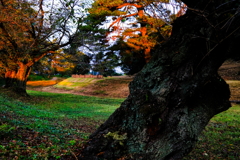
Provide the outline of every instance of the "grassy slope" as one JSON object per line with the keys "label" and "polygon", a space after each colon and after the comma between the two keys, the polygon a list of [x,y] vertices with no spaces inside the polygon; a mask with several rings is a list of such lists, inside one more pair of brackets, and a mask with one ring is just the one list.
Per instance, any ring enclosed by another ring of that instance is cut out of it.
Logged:
{"label": "grassy slope", "polygon": [[[33,100],[24,100],[29,103],[14,100],[2,95],[0,97],[0,133],[1,137],[0,150],[0,159],[42,159],[46,157],[65,158],[74,158],[79,152],[79,150],[89,134],[92,132],[119,106],[123,99],[110,99],[64,94],[60,94],[32,91],[28,91],[33,97]],[[230,159],[234,160],[240,158],[240,148],[239,144],[240,140],[240,106],[234,106],[229,110],[220,114],[215,116],[211,121],[200,138],[196,147],[186,159]]]}
{"label": "grassy slope", "polygon": [[1,94],[0,99],[0,135],[1,139],[0,146],[0,159],[43,159],[46,157],[53,157],[58,158],[63,157],[68,158],[76,155],[89,134],[95,130],[98,126],[106,120],[109,116],[119,105],[124,99],[106,99],[101,98],[80,96],[68,94],[60,94],[30,91],[29,92],[33,99],[24,99],[27,103],[11,99]]}
{"label": "grassy slope", "polygon": [[[124,76],[120,76],[122,77],[110,77],[101,79],[91,78],[68,78],[55,85],[51,83],[53,83],[53,81],[30,81],[26,84],[28,84],[28,88],[30,89],[48,92],[63,93],[68,93],[81,95],[94,96],[102,97],[121,98],[125,98],[127,97],[129,93],[128,84],[132,81],[133,77]],[[50,87],[43,87],[49,85]]]}
{"label": "grassy slope", "polygon": [[[76,94],[91,96],[105,97],[118,98],[125,98],[128,96],[129,92],[128,85],[132,80],[134,78],[125,76],[120,78],[114,77],[106,78],[102,79],[88,78],[68,78],[58,83],[57,84],[58,80],[40,81],[29,81],[28,84],[31,88],[36,90],[37,87],[39,91],[53,92],[60,92]],[[240,81],[234,80],[227,80],[228,85],[229,84],[231,91],[231,100],[240,100]],[[43,86],[50,86],[53,85],[55,86],[48,88]]]}

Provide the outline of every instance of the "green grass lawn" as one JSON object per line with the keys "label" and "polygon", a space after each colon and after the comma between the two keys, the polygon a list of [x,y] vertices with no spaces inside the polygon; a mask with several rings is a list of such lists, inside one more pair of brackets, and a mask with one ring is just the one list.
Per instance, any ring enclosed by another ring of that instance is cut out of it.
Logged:
{"label": "green grass lawn", "polygon": [[226,111],[214,116],[209,123],[199,138],[199,140],[196,146],[192,152],[186,157],[185,156],[185,160],[239,160],[240,158],[240,105],[234,105],[230,109]]}
{"label": "green grass lawn", "polygon": [[78,152],[81,148],[82,144],[86,141],[88,136],[113,113],[115,109],[119,107],[123,99],[111,99],[81,96],[68,94],[58,94],[32,91],[28,91],[32,98],[32,100],[28,100],[28,103],[14,100],[0,94],[0,135],[1,139],[0,146],[0,159],[41,159],[53,157],[55,158],[66,157],[64,158],[75,157]]}
{"label": "green grass lawn", "polygon": [[[0,96],[0,159],[6,160],[13,159],[27,160],[32,159],[48,159],[52,158],[59,159],[74,159],[78,154],[82,146],[86,141],[88,136],[101,124],[106,120],[115,109],[119,107],[123,99],[112,99],[91,97],[67,94],[60,94],[32,91],[27,91],[31,95],[31,99],[24,100],[24,102],[6,97],[3,93]],[[235,105],[227,111],[215,116],[206,128],[201,136],[194,150],[185,159],[189,160],[194,159],[208,160],[209,159],[230,159],[235,160],[240,158],[240,106]]]}

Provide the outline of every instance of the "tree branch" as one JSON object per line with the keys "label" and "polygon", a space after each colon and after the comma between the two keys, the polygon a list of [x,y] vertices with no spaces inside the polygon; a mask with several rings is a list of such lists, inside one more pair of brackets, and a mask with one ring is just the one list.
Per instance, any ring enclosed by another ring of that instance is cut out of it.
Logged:
{"label": "tree branch", "polygon": [[39,38],[42,33],[43,24],[44,18],[43,2],[43,0],[40,0],[39,3],[39,7],[38,16],[40,13],[40,19],[39,17],[40,22],[38,34],[38,36]]}
{"label": "tree branch", "polygon": [[18,47],[18,46],[16,42],[15,42],[13,38],[12,40],[12,38],[8,32],[3,24],[4,23],[0,23],[0,28],[1,28],[3,32],[2,32],[10,42],[16,51]]}

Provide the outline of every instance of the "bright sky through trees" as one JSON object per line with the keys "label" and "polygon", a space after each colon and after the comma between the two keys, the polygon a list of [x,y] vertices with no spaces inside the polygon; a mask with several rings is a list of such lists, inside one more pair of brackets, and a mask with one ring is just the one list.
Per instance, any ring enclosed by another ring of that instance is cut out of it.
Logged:
{"label": "bright sky through trees", "polygon": [[[124,58],[123,55],[129,57],[127,61],[123,62],[124,63],[126,62],[130,65],[132,65],[131,57],[135,57],[138,53],[138,61],[143,65],[149,61],[151,57],[151,51],[157,44],[161,44],[165,40],[171,35],[171,24],[176,17],[179,12],[180,8],[184,6],[182,2],[156,1],[138,1],[134,2],[126,1],[118,1],[110,2],[106,0],[98,0],[93,3],[91,10],[89,10],[90,16],[94,17],[97,19],[101,19],[101,22],[99,22],[99,27],[106,29],[105,47],[102,52],[109,53],[109,49],[113,48],[113,45],[116,45],[115,50],[113,54],[117,55],[120,51],[120,59]],[[142,67],[137,67],[138,69],[130,73],[135,73],[139,71]],[[116,47],[121,46],[121,44],[126,47],[119,47],[118,53]],[[141,57],[144,57],[144,60],[141,60]],[[126,53],[127,49],[130,53]]]}
{"label": "bright sky through trees", "polygon": [[[159,4],[147,6],[145,10],[148,15],[157,19],[161,19],[163,20],[170,25],[168,17],[173,14],[175,15],[178,14],[181,9],[184,9],[182,8],[183,6],[185,11],[186,9],[186,8],[182,2],[175,2],[174,0],[170,0],[170,2],[168,3],[161,3],[161,7],[157,8],[157,7]],[[113,17],[115,16],[107,16],[105,22],[103,22],[102,28],[111,30],[115,27],[118,26],[118,30],[116,30],[110,33],[107,38],[110,45],[116,42],[117,37],[119,37],[125,29],[132,28],[132,24],[134,23],[138,23],[138,24],[135,25],[136,28],[141,26],[137,21],[137,19],[135,16],[127,17],[129,18],[124,18],[122,21],[114,22],[116,19]],[[169,11],[170,11],[168,15],[162,13],[161,10],[162,9]],[[136,13],[136,8],[132,8],[132,10],[129,10],[130,14],[134,14],[135,11]],[[125,8],[126,7],[119,9],[123,11]],[[138,33],[137,31],[136,34]]]}

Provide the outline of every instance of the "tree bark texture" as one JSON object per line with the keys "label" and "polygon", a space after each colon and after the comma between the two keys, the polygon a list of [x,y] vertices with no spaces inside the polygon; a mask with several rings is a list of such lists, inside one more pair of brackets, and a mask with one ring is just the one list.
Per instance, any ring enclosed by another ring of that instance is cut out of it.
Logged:
{"label": "tree bark texture", "polygon": [[237,45],[240,39],[240,22],[239,9],[240,1],[232,1],[220,0],[216,1],[210,0],[190,1],[186,0],[185,2],[189,7],[187,13],[175,21],[173,25],[173,32],[170,40],[162,46],[158,48],[153,58],[134,79],[130,84],[130,95],[110,117],[105,123],[98,128],[96,132],[91,135],[89,141],[83,149],[79,158],[83,160],[96,160],[100,159],[113,160],[161,160],[180,159],[185,155],[191,151],[201,132],[213,116],[221,112],[226,110],[231,106],[229,100],[230,94],[229,87],[222,78],[218,75],[217,71],[223,62],[232,55],[236,54]]}
{"label": "tree bark texture", "polygon": [[16,92],[20,95],[24,96],[28,96],[26,90],[26,84],[28,76],[30,75],[31,67],[26,64],[20,62],[19,61],[18,66],[16,69],[10,68],[12,69],[7,69],[6,73],[5,74],[5,88],[8,88]]}

